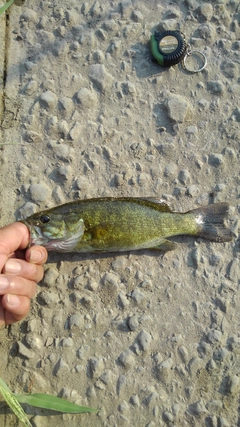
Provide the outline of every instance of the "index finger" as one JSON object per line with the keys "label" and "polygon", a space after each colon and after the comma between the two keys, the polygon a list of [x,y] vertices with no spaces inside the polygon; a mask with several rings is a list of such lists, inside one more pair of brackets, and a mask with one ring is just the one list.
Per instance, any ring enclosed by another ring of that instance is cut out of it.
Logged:
{"label": "index finger", "polygon": [[29,241],[29,231],[26,225],[17,221],[16,223],[11,224],[0,229],[0,273],[9,256],[18,249],[24,249],[28,247]]}

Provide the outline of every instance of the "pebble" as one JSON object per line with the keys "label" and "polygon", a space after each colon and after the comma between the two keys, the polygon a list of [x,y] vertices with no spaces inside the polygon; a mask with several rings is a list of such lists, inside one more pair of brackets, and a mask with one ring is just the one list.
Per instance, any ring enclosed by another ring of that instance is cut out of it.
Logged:
{"label": "pebble", "polygon": [[43,346],[42,338],[36,333],[32,332],[28,332],[28,333],[26,336],[26,342],[27,344],[30,348],[31,349],[37,352],[41,351]]}
{"label": "pebble", "polygon": [[127,383],[127,379],[125,375],[121,374],[120,374],[118,378],[117,383],[116,390],[118,395],[120,395]]}
{"label": "pebble", "polygon": [[84,317],[81,315],[77,313],[75,313],[70,316],[67,321],[67,329],[71,329],[75,326],[76,327],[80,330],[84,325]]}
{"label": "pebble", "polygon": [[206,413],[207,413],[206,407],[205,406],[201,400],[198,401],[189,405],[187,411],[194,416],[198,417]]}
{"label": "pebble", "polygon": [[237,284],[239,281],[240,262],[238,258],[234,258],[230,263],[228,266],[227,270],[228,276],[229,279]]}
{"label": "pebble", "polygon": [[51,91],[49,90],[40,95],[39,100],[41,106],[46,109],[52,110],[56,107],[57,103],[57,96]]}
{"label": "pebble", "polygon": [[92,378],[97,378],[101,376],[105,368],[105,364],[104,363],[103,358],[90,358],[89,361],[88,366],[88,370],[91,377]]}
{"label": "pebble", "polygon": [[51,306],[58,303],[59,302],[59,298],[57,294],[45,291],[41,292],[40,292],[37,297],[40,304],[44,305],[48,305]]}
{"label": "pebble", "polygon": [[138,335],[136,339],[138,343],[139,347],[142,351],[148,351],[150,349],[152,338],[150,334],[147,331],[143,330],[138,334]]}
{"label": "pebble", "polygon": [[199,196],[200,192],[200,188],[196,185],[190,185],[192,186],[187,187],[186,193],[188,196],[195,197]]}
{"label": "pebble", "polygon": [[171,95],[166,99],[165,103],[167,110],[168,115],[170,119],[177,123],[183,123],[186,119],[189,113],[190,107],[190,106],[186,98],[182,96],[178,95]]}
{"label": "pebble", "polygon": [[43,183],[38,183],[30,185],[29,190],[30,195],[33,202],[37,203],[44,202],[48,202],[51,198],[51,194],[52,192],[49,186]]}
{"label": "pebble", "polygon": [[120,354],[119,359],[118,357],[119,362],[123,365],[125,369],[129,369],[133,367],[135,365],[136,361],[135,357],[133,353],[130,349],[128,349],[126,350]]}
{"label": "pebble", "polygon": [[52,267],[50,267],[45,270],[44,277],[42,281],[44,285],[45,286],[50,287],[54,285],[55,285],[56,280],[59,276],[59,272],[56,268]]}
{"label": "pebble", "polygon": [[24,93],[28,95],[31,95],[36,92],[36,91],[38,87],[37,82],[34,80],[30,80],[26,85],[24,89]]}
{"label": "pebble", "polygon": [[53,375],[56,376],[60,377],[65,374],[69,374],[70,369],[69,368],[68,364],[62,359],[64,358],[60,358],[56,364],[55,365],[53,371]]}
{"label": "pebble", "polygon": [[25,346],[22,342],[18,342],[18,354],[24,358],[26,359],[30,359],[34,357],[35,354]]}
{"label": "pebble", "polygon": [[87,360],[89,356],[91,351],[91,347],[88,345],[85,344],[80,347],[79,348],[76,353],[77,357],[81,360],[85,360],[85,361]]}
{"label": "pebble", "polygon": [[191,176],[189,172],[187,171],[189,170],[183,169],[185,170],[181,170],[178,175],[178,178],[181,184],[185,185],[190,184],[191,180]]}
{"label": "pebble", "polygon": [[210,21],[212,17],[213,13],[213,9],[212,4],[204,3],[198,8],[198,10],[197,11],[200,17],[200,18],[203,22]]}
{"label": "pebble", "polygon": [[26,217],[30,216],[36,212],[36,205],[30,202],[26,202],[19,210],[19,211],[21,218],[28,218]]}
{"label": "pebble", "polygon": [[110,91],[112,87],[113,81],[114,79],[112,75],[107,72],[105,66],[102,64],[94,64],[89,67],[89,76],[91,80],[102,93],[104,93]]}
{"label": "pebble", "polygon": [[135,304],[141,306],[145,306],[146,304],[146,297],[145,293],[142,292],[138,289],[136,289],[132,292],[131,297]]}
{"label": "pebble", "polygon": [[77,101],[79,102],[82,107],[82,108],[87,109],[95,107],[98,101],[97,95],[95,91],[87,89],[88,88],[82,88],[77,92],[76,97]]}
{"label": "pebble", "polygon": [[217,153],[213,153],[212,155],[211,153],[208,159],[208,163],[212,166],[217,167],[221,166],[224,162],[224,156],[221,154]]}
{"label": "pebble", "polygon": [[26,8],[22,14],[21,13],[20,19],[21,19],[28,22],[34,22],[32,23],[37,24],[39,20],[39,16],[38,13],[31,9]]}
{"label": "pebble", "polygon": [[138,328],[139,324],[138,316],[136,315],[132,315],[134,316],[129,317],[127,321],[129,328],[131,331],[135,331]]}
{"label": "pebble", "polygon": [[237,79],[238,75],[238,69],[237,65],[233,62],[229,60],[225,60],[221,63],[220,68],[225,77],[226,77],[230,79]]}
{"label": "pebble", "polygon": [[138,395],[134,394],[136,395],[132,395],[129,400],[130,404],[132,404],[134,406],[139,407],[140,405],[140,401]]}
{"label": "pebble", "polygon": [[208,89],[210,93],[218,95],[222,95],[224,91],[224,86],[222,82],[220,81],[210,81],[208,82],[207,83],[207,89]]}
{"label": "pebble", "polygon": [[82,127],[81,123],[77,121],[73,124],[73,125],[71,129],[70,130],[69,135],[70,139],[74,141],[75,140],[79,139],[81,135]]}
{"label": "pebble", "polygon": [[165,384],[169,383],[172,376],[172,371],[171,369],[173,365],[173,360],[170,358],[169,358],[160,363],[156,368],[157,375],[158,379],[164,383]]}

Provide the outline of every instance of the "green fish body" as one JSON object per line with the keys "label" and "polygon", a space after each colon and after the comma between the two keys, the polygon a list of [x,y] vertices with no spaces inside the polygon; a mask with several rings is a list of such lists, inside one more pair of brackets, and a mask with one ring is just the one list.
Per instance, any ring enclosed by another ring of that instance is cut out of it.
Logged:
{"label": "green fish body", "polygon": [[234,234],[224,226],[224,219],[228,212],[229,207],[227,203],[218,203],[183,213],[173,212],[168,205],[164,202],[148,198],[107,198],[100,198],[81,200],[65,204],[33,215],[22,221],[27,225],[30,231],[30,245],[44,245],[48,251],[67,252],[105,252],[126,251],[144,249],[170,250],[175,248],[176,244],[166,239],[169,237],[179,235],[187,235],[200,236],[213,241],[220,242],[230,241]]}

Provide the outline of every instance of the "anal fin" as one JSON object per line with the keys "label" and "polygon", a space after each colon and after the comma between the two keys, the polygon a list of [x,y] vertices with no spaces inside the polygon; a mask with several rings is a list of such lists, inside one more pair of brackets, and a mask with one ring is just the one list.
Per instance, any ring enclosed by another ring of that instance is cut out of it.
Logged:
{"label": "anal fin", "polygon": [[147,249],[152,250],[168,251],[171,251],[176,249],[178,245],[177,244],[176,242],[170,241],[165,239],[160,244],[150,248]]}

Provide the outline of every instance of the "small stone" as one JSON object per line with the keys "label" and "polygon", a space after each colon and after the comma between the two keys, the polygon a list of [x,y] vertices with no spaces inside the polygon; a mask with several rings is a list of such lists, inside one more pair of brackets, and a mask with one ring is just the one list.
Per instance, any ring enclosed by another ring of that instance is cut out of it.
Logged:
{"label": "small stone", "polygon": [[26,336],[26,342],[30,348],[31,349],[37,352],[41,351],[42,347],[43,347],[43,343],[41,338],[37,333],[29,332]]}
{"label": "small stone", "polygon": [[236,375],[232,375],[228,376],[227,381],[227,387],[228,393],[235,394],[235,395],[239,393],[240,385],[240,381],[239,377],[235,374]]}
{"label": "small stone", "polygon": [[207,336],[210,343],[212,343],[221,342],[222,338],[222,332],[218,330],[214,329],[210,331],[209,332]]}
{"label": "small stone", "polygon": [[26,8],[20,17],[20,19],[21,19],[28,22],[34,22],[32,23],[37,24],[39,20],[39,16],[38,13],[31,9]]}
{"label": "small stone", "polygon": [[178,178],[181,184],[185,185],[190,184],[191,180],[191,178],[190,173],[186,170],[184,169],[179,172]]}
{"label": "small stone", "polygon": [[61,376],[67,373],[69,373],[69,367],[65,361],[64,362],[63,358],[60,358],[54,367],[53,371],[53,375],[56,376]]}
{"label": "small stone", "polygon": [[138,327],[139,325],[138,316],[136,315],[132,315],[134,316],[129,317],[127,321],[129,327],[131,331],[135,331]]}
{"label": "small stone", "polygon": [[30,202],[26,202],[19,210],[19,212],[21,216],[21,218],[26,218],[30,216],[36,212],[36,205]]}
{"label": "small stone", "polygon": [[174,419],[174,416],[170,413],[166,411],[164,411],[162,415],[163,415],[163,420],[167,423],[172,423]]}
{"label": "small stone", "polygon": [[76,313],[76,314],[71,315],[68,319],[67,323],[68,329],[72,329],[74,326],[80,329],[84,326],[84,317],[81,315]]}
{"label": "small stone", "polygon": [[171,379],[172,373],[171,369],[173,364],[173,362],[171,358],[168,359],[162,362],[158,365],[156,369],[159,380],[163,382],[165,384],[169,383],[170,379]]}
{"label": "small stone", "polygon": [[90,358],[88,366],[88,368],[91,378],[98,378],[103,373],[105,366],[103,359],[104,358]]}
{"label": "small stone", "polygon": [[58,303],[59,302],[59,298],[57,294],[51,293],[52,292],[43,291],[38,294],[37,299],[39,300],[40,304],[49,305],[51,305],[50,306]]}
{"label": "small stone", "polygon": [[[58,56],[63,56],[67,55],[68,51],[68,45],[65,40],[61,40],[54,43],[52,49],[54,55],[60,57]],[[64,26],[63,28],[62,26],[63,31],[65,30]]]}
{"label": "small stone", "polygon": [[197,126],[193,125],[189,126],[188,126],[186,130],[186,133],[189,135],[195,135],[198,131],[198,130]]}
{"label": "small stone", "polygon": [[130,404],[133,404],[131,405],[139,407],[140,405],[140,401],[138,395],[132,395],[129,400]]}
{"label": "small stone", "polygon": [[222,82],[220,81],[211,81],[207,82],[207,88],[212,94],[221,95],[223,94],[224,90],[224,86]]}
{"label": "small stone", "polygon": [[46,109],[54,109],[56,106],[57,102],[57,98],[55,94],[51,91],[50,90],[45,92],[41,95],[40,94],[39,101],[41,106]]}
{"label": "small stone", "polygon": [[124,308],[123,309],[127,307],[129,305],[129,301],[124,291],[122,291],[118,294],[118,298],[120,307]]}
{"label": "small stone", "polygon": [[175,122],[178,123],[183,123],[187,117],[189,113],[190,108],[187,99],[182,96],[178,95],[170,95],[165,102],[169,118]]}
{"label": "small stone", "polygon": [[207,3],[203,3],[199,8],[197,11],[198,12],[200,17],[203,22],[208,21],[208,23],[211,19],[213,14],[213,8],[211,4]]}
{"label": "small stone", "polygon": [[71,140],[76,140],[80,138],[81,136],[82,126],[77,120],[72,127],[69,133],[69,136]]}
{"label": "small stone", "polygon": [[229,60],[224,60],[221,64],[220,68],[225,77],[232,79],[237,79],[238,75],[238,69],[237,65],[233,62]]}
{"label": "small stone", "polygon": [[77,92],[76,97],[77,100],[83,108],[87,108],[87,109],[91,108],[92,109],[97,104],[98,100],[96,92],[92,90],[90,90],[86,88],[82,88]]}
{"label": "small stone", "polygon": [[187,362],[189,358],[189,356],[187,348],[184,346],[180,346],[178,349],[179,352],[182,359],[184,363],[188,363]]}
{"label": "small stone", "polygon": [[64,338],[61,340],[59,345],[62,347],[73,347],[74,343],[72,338],[70,337],[66,337],[68,338]]}
{"label": "small stone", "polygon": [[116,390],[118,395],[120,395],[127,383],[126,376],[122,374],[120,374],[118,378],[117,383]]}
{"label": "small stone", "polygon": [[199,400],[200,401],[198,401],[194,403],[189,405],[187,411],[194,416],[196,416],[198,417],[206,413],[207,411],[203,402]]}
{"label": "small stone", "polygon": [[108,73],[107,72],[104,65],[102,64],[94,64],[90,66],[89,72],[89,76],[91,80],[102,93],[104,93],[110,90],[112,86],[114,80],[113,76]]}
{"label": "small stone", "polygon": [[36,81],[34,80],[30,80],[27,84],[24,89],[24,93],[28,95],[32,95],[35,91],[36,92],[38,86]]}
{"label": "small stone", "polygon": [[214,153],[209,156],[208,161],[211,166],[217,167],[221,166],[224,162],[224,157],[223,155],[218,153]]}
{"label": "small stone", "polygon": [[118,287],[120,279],[119,278],[116,274],[110,272],[105,274],[102,280],[103,285],[105,286],[110,285],[116,288]]}
{"label": "small stone", "polygon": [[150,349],[150,345],[151,345],[152,338],[150,334],[144,330],[143,330],[138,334],[137,339],[137,340],[139,347],[142,351],[146,351]]}
{"label": "small stone", "polygon": [[239,275],[240,267],[240,263],[238,258],[234,258],[230,263],[228,266],[227,270],[229,279],[237,284],[239,281]]}
{"label": "small stone", "polygon": [[121,353],[118,359],[121,364],[123,365],[125,369],[128,369],[134,366],[136,362],[133,352],[129,349],[127,349],[127,350]]}
{"label": "small stone", "polygon": [[132,293],[131,298],[132,296],[133,301],[138,305],[145,305],[146,301],[146,297],[145,294],[138,289],[135,289]]}
{"label": "small stone", "polygon": [[188,187],[186,193],[188,196],[195,197],[199,196],[200,192],[200,190],[198,186],[196,185],[192,185]]}
{"label": "small stone", "polygon": [[30,358],[34,357],[34,352],[33,352],[26,347],[23,343],[19,342],[18,343],[18,351],[19,355],[20,355],[26,359],[32,359]]}
{"label": "small stone", "polygon": [[32,201],[36,203],[43,202],[48,202],[51,198],[51,190],[46,184],[40,183],[38,184],[33,184],[29,187],[29,191]]}
{"label": "small stone", "polygon": [[87,360],[89,356],[91,349],[91,347],[87,345],[82,345],[77,351],[76,353],[78,358],[81,360]]}
{"label": "small stone", "polygon": [[143,14],[138,10],[134,10],[132,13],[132,19],[136,22],[142,22],[143,18]]}
{"label": "small stone", "polygon": [[44,274],[43,283],[44,285],[48,287],[53,286],[56,282],[56,280],[59,276],[59,271],[53,267],[48,267],[50,268],[47,268]]}
{"label": "small stone", "polygon": [[176,163],[170,162],[166,167],[164,172],[164,176],[172,178],[176,176],[177,174],[177,167]]}

